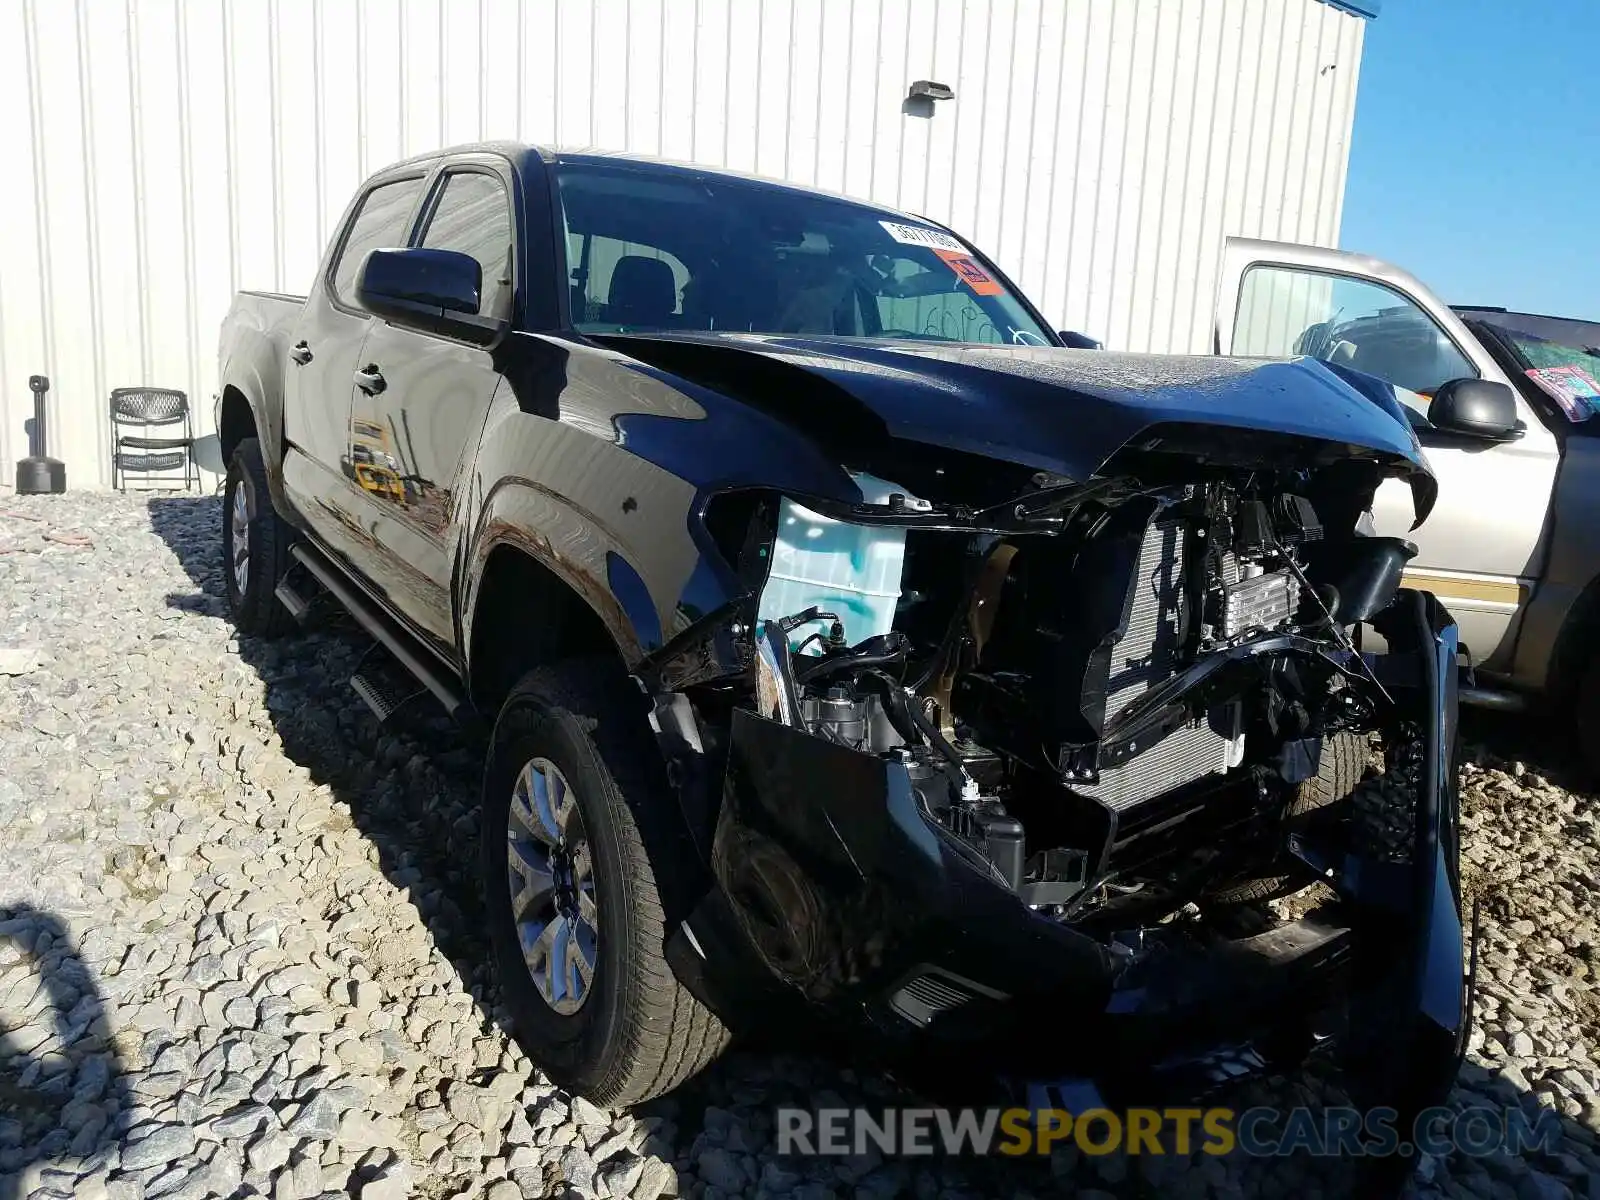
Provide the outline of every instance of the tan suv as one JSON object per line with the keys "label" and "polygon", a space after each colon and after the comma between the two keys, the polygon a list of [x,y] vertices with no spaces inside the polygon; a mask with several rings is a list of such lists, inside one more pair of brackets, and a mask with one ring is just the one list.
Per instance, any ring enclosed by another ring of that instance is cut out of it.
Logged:
{"label": "tan suv", "polygon": [[[1600,765],[1600,477],[1591,460],[1600,456],[1600,421],[1590,420],[1600,402],[1600,351],[1581,335],[1585,323],[1521,318],[1495,310],[1450,308],[1407,272],[1365,255],[1284,243],[1229,238],[1219,291],[1214,350],[1237,355],[1307,354],[1382,378],[1406,408],[1439,482],[1439,501],[1426,523],[1411,533],[1411,498],[1404,488],[1385,483],[1374,506],[1377,532],[1407,536],[1418,545],[1405,582],[1436,593],[1455,616],[1476,677],[1461,692],[1463,702],[1506,709],[1522,708],[1534,697],[1554,699],[1578,712],[1593,759]],[[1479,381],[1471,420],[1460,421],[1458,380]]]}

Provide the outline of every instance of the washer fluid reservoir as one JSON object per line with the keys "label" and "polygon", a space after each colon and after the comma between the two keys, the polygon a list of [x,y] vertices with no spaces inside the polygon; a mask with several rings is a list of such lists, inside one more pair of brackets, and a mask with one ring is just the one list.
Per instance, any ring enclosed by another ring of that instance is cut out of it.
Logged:
{"label": "washer fluid reservoir", "polygon": [[[837,614],[843,624],[846,643],[850,645],[891,630],[901,592],[906,532],[903,528],[856,525],[820,514],[786,498],[781,502],[771,570],[759,600],[758,617],[764,621],[790,616],[814,606]],[[871,475],[853,474],[865,503],[885,504],[893,493],[909,496],[905,489]],[[792,648],[824,626],[813,624],[792,631],[790,638]],[[820,653],[814,642],[806,651]]]}

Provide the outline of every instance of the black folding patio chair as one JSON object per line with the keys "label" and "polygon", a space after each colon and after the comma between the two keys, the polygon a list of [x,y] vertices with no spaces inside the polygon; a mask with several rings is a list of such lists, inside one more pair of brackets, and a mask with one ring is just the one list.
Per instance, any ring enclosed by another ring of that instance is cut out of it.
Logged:
{"label": "black folding patio chair", "polygon": [[[200,472],[193,455],[194,440],[191,413],[184,391],[152,387],[126,387],[113,390],[110,401],[112,449],[112,488],[127,491],[130,472],[141,478],[140,491],[174,487],[181,481],[183,490],[201,486]],[[149,436],[152,430],[168,430],[166,436]],[[175,436],[181,426],[182,436]]]}

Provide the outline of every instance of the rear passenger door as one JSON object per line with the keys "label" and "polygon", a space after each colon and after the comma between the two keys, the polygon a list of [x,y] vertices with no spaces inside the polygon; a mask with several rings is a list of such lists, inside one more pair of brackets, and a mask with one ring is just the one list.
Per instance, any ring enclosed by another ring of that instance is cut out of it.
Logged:
{"label": "rear passenger door", "polygon": [[291,335],[288,363],[285,368],[285,486],[296,506],[325,541],[349,557],[352,531],[340,517],[348,508],[348,431],[352,399],[352,374],[358,364],[361,345],[374,321],[355,301],[355,280],[368,251],[406,245],[426,180],[425,169],[370,180],[351,205]]}
{"label": "rear passenger door", "polygon": [[[442,650],[454,644],[452,585],[456,546],[453,538],[474,451],[500,378],[489,349],[376,320],[360,352],[350,425],[349,455],[361,503],[372,524],[379,550],[372,580],[395,610]],[[512,319],[515,307],[515,230],[512,176],[501,160],[488,156],[450,161],[433,179],[413,244],[467,253],[478,261],[482,274],[480,314]]]}

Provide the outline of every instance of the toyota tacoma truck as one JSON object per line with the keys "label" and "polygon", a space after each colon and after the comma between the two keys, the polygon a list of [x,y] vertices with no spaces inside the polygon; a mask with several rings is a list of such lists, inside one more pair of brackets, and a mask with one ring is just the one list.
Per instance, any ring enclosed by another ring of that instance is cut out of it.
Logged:
{"label": "toyota tacoma truck", "polygon": [[[321,604],[342,605],[388,653],[351,682],[382,719],[416,690],[491,727],[482,794],[482,879],[501,988],[518,1036],[553,1080],[609,1104],[640,1101],[682,1084],[743,1028],[810,1022],[888,1061],[980,1063],[1019,1094],[1113,1101],[1192,1094],[1320,1052],[1338,1056],[1355,1094],[1408,1111],[1442,1096],[1467,1033],[1454,756],[1457,630],[1431,594],[1399,586],[1414,546],[1363,526],[1379,485],[1399,480],[1425,519],[1436,482],[1399,405],[1367,376],[1305,358],[1154,357],[1071,349],[982,252],[933,221],[793,186],[650,160],[484,144],[408,160],[372,176],[349,205],[306,298],[241,293],[221,331],[219,436],[228,461],[222,529],[228,602],[242,635],[281,635]],[[1267,901],[1303,892],[1295,919]]]}

